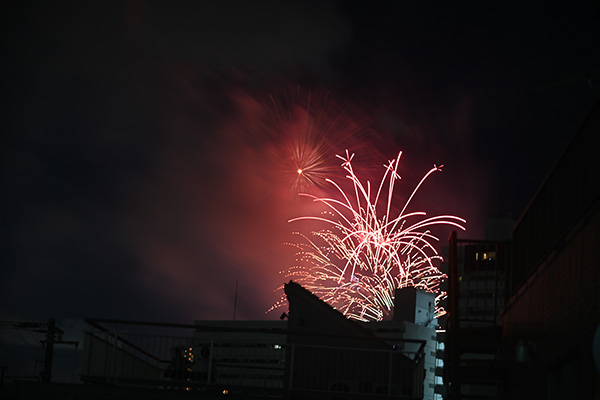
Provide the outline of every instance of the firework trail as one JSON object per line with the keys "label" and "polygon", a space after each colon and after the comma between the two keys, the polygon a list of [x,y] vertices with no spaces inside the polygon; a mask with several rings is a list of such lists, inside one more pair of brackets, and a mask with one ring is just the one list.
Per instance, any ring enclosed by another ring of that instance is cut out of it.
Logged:
{"label": "firework trail", "polygon": [[[355,173],[352,166],[353,155],[346,151],[345,156],[336,156],[343,161],[342,165],[352,186],[347,194],[339,184],[330,179],[325,180],[337,190],[339,198],[318,197],[310,194],[300,194],[326,206],[324,212],[318,216],[306,216],[294,218],[289,221],[312,220],[325,224],[326,228],[312,232],[310,236],[295,232],[303,239],[298,243],[289,243],[297,249],[297,265],[290,268],[285,272],[286,277],[296,281],[350,318],[363,321],[383,319],[393,307],[394,290],[406,287],[414,287],[439,294],[436,302],[445,295],[439,288],[440,282],[446,277],[432,262],[442,259],[431,242],[439,240],[428,228],[435,225],[449,225],[464,230],[465,219],[451,215],[442,215],[427,217],[424,211],[407,212],[407,208],[423,183],[431,174],[441,171],[442,166],[435,166],[427,172],[415,188],[397,216],[392,205],[395,183],[399,179],[398,168],[402,152],[385,166],[385,172],[378,187],[374,189],[368,180],[364,186]],[[269,311],[287,304],[283,296]],[[441,315],[444,311],[436,305],[436,314]]]}

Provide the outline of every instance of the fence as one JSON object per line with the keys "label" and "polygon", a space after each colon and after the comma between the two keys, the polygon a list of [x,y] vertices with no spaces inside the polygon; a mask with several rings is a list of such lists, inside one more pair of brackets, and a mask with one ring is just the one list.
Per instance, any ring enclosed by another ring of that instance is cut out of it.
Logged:
{"label": "fence", "polygon": [[198,325],[179,325],[121,322],[111,330],[100,324],[114,321],[86,320],[93,329],[84,333],[84,354],[81,377],[84,382],[155,388],[165,390],[198,390],[216,392],[254,394],[262,397],[332,399],[363,399],[422,398],[424,373],[424,343],[417,343],[418,350],[411,352],[402,349],[410,346],[392,346],[382,349],[326,346],[315,344],[287,344],[284,330],[232,330],[231,326],[225,330],[214,327],[213,332],[199,331]]}

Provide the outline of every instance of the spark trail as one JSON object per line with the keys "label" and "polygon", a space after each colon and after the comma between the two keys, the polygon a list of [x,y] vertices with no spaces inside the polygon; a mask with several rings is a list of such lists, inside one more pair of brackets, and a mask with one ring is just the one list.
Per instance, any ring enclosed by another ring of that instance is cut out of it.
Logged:
{"label": "spark trail", "polygon": [[[440,215],[429,217],[422,211],[407,212],[409,205],[422,185],[433,173],[441,171],[443,166],[435,166],[428,171],[414,189],[399,212],[392,204],[396,182],[400,179],[398,168],[402,152],[385,166],[384,174],[378,187],[374,188],[368,180],[365,186],[356,175],[352,166],[354,155],[346,151],[345,156],[338,156],[352,188],[346,193],[341,185],[330,179],[325,180],[335,188],[338,197],[318,197],[307,193],[300,194],[326,206],[320,216],[305,216],[294,218],[288,222],[310,220],[325,224],[326,228],[311,232],[309,236],[296,232],[302,239],[299,243],[289,243],[297,248],[296,259],[298,264],[285,271],[286,277],[296,281],[350,318],[363,321],[380,320],[392,309],[395,289],[413,287],[436,293],[438,302],[445,294],[439,288],[440,282],[446,277],[433,263],[442,259],[432,243],[439,240],[429,229],[435,225],[448,225],[464,230],[465,219],[452,215]],[[286,301],[283,296],[269,311],[284,305]],[[445,311],[438,307],[436,302],[436,314],[441,315]]]}

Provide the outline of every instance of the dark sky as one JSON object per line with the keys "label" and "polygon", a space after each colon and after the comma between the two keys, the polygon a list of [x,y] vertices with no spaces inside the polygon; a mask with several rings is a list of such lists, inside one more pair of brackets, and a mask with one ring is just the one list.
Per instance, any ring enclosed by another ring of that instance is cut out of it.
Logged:
{"label": "dark sky", "polygon": [[0,318],[6,320],[37,320],[93,317],[174,322],[232,318],[236,279],[239,285],[237,317],[241,319],[278,318],[264,311],[276,300],[281,271],[292,263],[292,249],[283,245],[294,229],[286,220],[310,209],[281,177],[285,164],[286,128],[301,129],[301,115],[318,116],[317,133],[330,137],[329,149],[354,151],[369,173],[403,150],[401,173],[408,191],[435,162],[446,167],[429,181],[418,204],[427,211],[453,213],[468,219],[466,237],[481,238],[485,217],[500,213],[520,215],[598,96],[600,88],[599,11],[593,2],[571,2],[567,5],[522,8],[485,2],[478,9],[448,2],[436,6],[428,2],[291,1],[287,2],[24,2],[2,3],[3,106],[1,159],[2,227]]}

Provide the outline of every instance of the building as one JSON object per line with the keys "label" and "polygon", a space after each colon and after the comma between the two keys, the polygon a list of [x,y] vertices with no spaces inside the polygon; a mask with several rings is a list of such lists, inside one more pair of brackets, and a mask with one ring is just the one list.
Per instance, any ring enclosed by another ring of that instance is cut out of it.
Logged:
{"label": "building", "polygon": [[600,372],[594,362],[593,348],[597,353],[600,348],[598,329],[600,322],[600,188],[596,174],[597,142],[600,131],[600,101],[594,107],[520,218],[514,231],[514,249],[506,304],[501,314],[504,344],[506,348],[507,399],[553,399],[600,398]]}
{"label": "building", "polygon": [[[285,319],[273,321],[195,321],[193,325],[167,324],[102,320],[87,320],[93,329],[85,333],[82,381],[89,383],[99,383],[116,387],[130,387],[176,391],[192,391],[212,396],[216,393],[292,399],[342,399],[346,398],[369,399],[435,399],[436,371],[438,367],[433,295],[412,289],[403,289],[395,294],[399,304],[395,318],[389,321],[364,323],[351,320],[298,284],[291,281],[284,286],[290,307]],[[176,330],[177,334],[167,333],[167,330]]]}
{"label": "building", "polygon": [[447,261],[443,267],[449,274],[447,308],[448,314],[442,323],[447,331],[443,336],[445,344],[445,383],[443,393],[447,399],[477,398],[482,399],[495,399],[504,397],[505,382],[503,368],[504,361],[500,320],[500,312],[506,297],[506,285],[512,249],[510,238],[511,219],[507,217],[489,219],[486,229],[487,240],[475,240],[458,238],[456,232],[451,233],[448,248],[444,249]]}
{"label": "building", "polygon": [[301,286],[290,281],[284,288],[289,304],[288,337],[288,358],[286,364],[286,372],[287,386],[290,390],[290,398],[329,399],[335,393],[344,393],[352,398],[407,398],[420,399],[423,395],[425,340],[415,340],[416,349],[411,349],[401,337],[383,337],[374,333],[373,329],[366,325],[381,323],[362,324],[348,319],[342,314]]}
{"label": "building", "polygon": [[428,292],[411,287],[396,290],[394,298],[394,307],[393,318],[375,323],[371,322],[363,324],[377,336],[406,351],[417,352],[420,345],[424,342],[424,355],[423,400],[438,400],[442,398],[439,389],[443,384],[443,343],[439,343],[437,333],[438,321],[435,314],[435,307],[436,295]]}
{"label": "building", "polygon": [[267,391],[283,389],[286,356],[287,328],[287,321],[278,320],[276,321],[194,321],[193,346],[194,362],[191,368],[195,381],[205,382],[225,390],[232,388],[253,388]]}
{"label": "building", "polygon": [[505,222],[496,221],[494,235],[485,241],[461,239],[453,232],[447,251],[449,279],[446,351],[446,390],[448,399],[478,398],[491,399],[553,399],[600,398],[600,187],[595,176],[596,140],[600,132],[600,102],[592,110],[516,224],[508,241],[496,233],[509,231]]}

